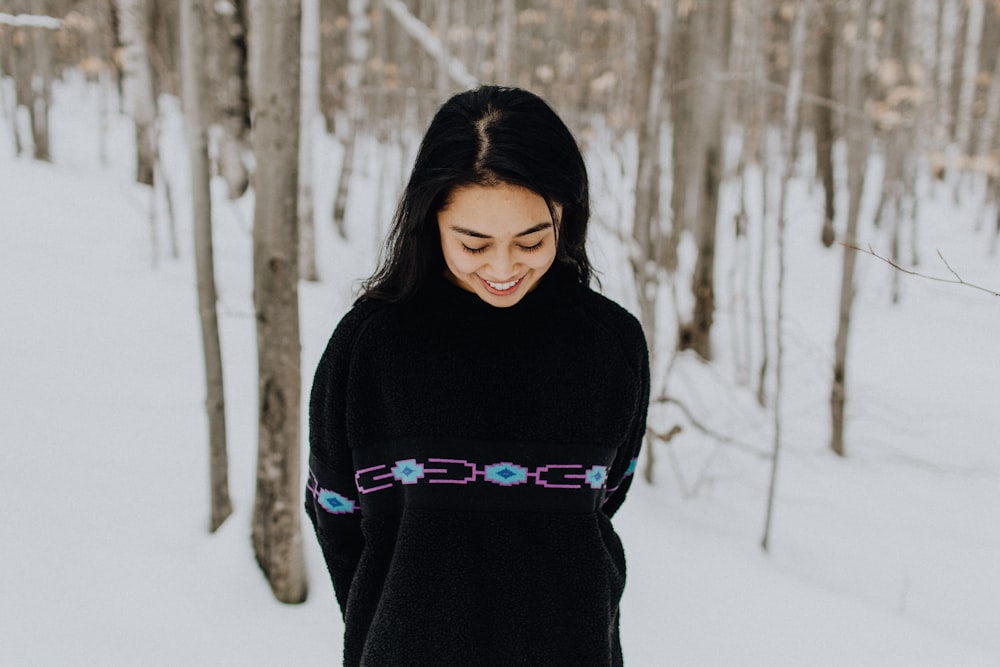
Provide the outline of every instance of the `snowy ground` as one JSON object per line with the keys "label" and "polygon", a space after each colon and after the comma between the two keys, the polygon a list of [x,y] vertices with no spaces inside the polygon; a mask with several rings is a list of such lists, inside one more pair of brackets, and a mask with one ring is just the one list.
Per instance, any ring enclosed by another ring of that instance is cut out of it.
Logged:
{"label": "snowy ground", "polygon": [[[109,130],[110,166],[99,164],[94,101],[77,90],[63,91],[53,119],[54,165],[15,158],[8,131],[0,132],[0,294],[3,306],[0,322],[0,535],[0,665],[223,665],[338,664],[342,628],[318,549],[306,539],[312,594],[304,606],[275,603],[252,558],[249,539],[255,440],[255,378],[250,273],[249,202],[216,202],[216,228],[234,514],[217,535],[207,534],[207,454],[189,224],[181,219],[181,258],[151,265],[147,190],[129,183],[128,127],[117,119]],[[785,436],[770,556],[760,550],[768,462],[687,431],[676,439],[676,467],[661,445],[655,488],[640,481],[616,521],[629,557],[629,583],[623,604],[623,637],[628,665],[1000,666],[1000,412],[995,408],[1000,365],[1000,299],[966,289],[906,278],[902,303],[890,305],[888,269],[872,258],[859,258],[860,290],[851,349],[849,459],[827,454],[826,401],[840,254],[820,248],[814,229],[798,225],[790,242]],[[333,326],[350,302],[352,282],[370,271],[374,241],[357,214],[353,221],[354,247],[321,234],[322,283],[301,287],[304,385]],[[923,269],[941,275],[932,253],[938,247],[965,278],[998,288],[1000,272],[985,232],[975,232],[967,212],[930,198],[922,208]],[[719,426],[762,449],[768,447],[769,416],[698,364],[682,359],[670,387]],[[613,251],[595,248],[607,292],[630,303]],[[719,308],[720,374],[727,372],[724,352],[737,323]],[[184,183],[175,184],[183,218]],[[335,157],[320,158],[324,171]]]}

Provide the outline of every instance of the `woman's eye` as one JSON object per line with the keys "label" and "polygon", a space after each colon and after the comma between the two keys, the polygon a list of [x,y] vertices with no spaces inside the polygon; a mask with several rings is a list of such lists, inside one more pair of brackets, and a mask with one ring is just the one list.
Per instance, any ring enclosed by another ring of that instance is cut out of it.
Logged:
{"label": "woman's eye", "polygon": [[467,252],[473,254],[477,254],[481,253],[485,251],[487,246],[475,248],[467,246],[464,244],[462,244],[462,248]]}
{"label": "woman's eye", "polygon": [[519,246],[522,250],[528,251],[532,251],[537,250],[543,245],[544,239],[535,244],[528,246],[523,245]]}

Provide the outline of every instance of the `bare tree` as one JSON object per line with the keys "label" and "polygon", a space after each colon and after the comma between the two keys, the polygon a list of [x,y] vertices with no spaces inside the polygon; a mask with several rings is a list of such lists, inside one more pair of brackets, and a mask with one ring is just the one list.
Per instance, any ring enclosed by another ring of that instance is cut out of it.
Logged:
{"label": "bare tree", "polygon": [[[667,2],[653,8],[642,2],[639,13],[641,33],[654,44],[653,59],[643,61],[639,84],[635,89],[639,98],[635,103],[640,123],[638,147],[638,160],[634,204],[634,217],[630,261],[638,299],[640,315],[652,363],[655,358],[657,330],[656,326],[658,297],[661,289],[661,279],[667,272],[663,270],[659,251],[664,245],[663,237],[670,235],[663,221],[660,203],[661,149],[661,132],[665,122],[665,95],[667,58],[670,51],[671,26],[674,8],[672,2]],[[655,455],[654,447],[646,447],[645,474],[648,480],[652,478]]]}
{"label": "bare tree", "polygon": [[971,144],[973,117],[973,104],[975,100],[979,68],[980,46],[984,22],[984,0],[965,0],[968,7],[964,44],[961,76],[959,84],[958,105],[956,117],[955,142],[960,151],[967,155],[972,153]]}
{"label": "bare tree", "polygon": [[348,11],[350,24],[348,40],[349,48],[349,62],[345,69],[346,128],[342,130],[343,138],[343,154],[340,173],[334,201],[333,216],[334,226],[341,238],[347,238],[346,225],[346,211],[349,185],[353,174],[358,135],[358,127],[364,114],[362,97],[360,90],[369,49],[369,37],[370,25],[367,14],[367,0],[348,0]]}
{"label": "bare tree", "polygon": [[249,95],[247,81],[247,38],[245,0],[219,0],[210,4],[206,26],[206,70],[211,78],[210,117],[214,129],[216,158],[219,173],[227,185],[229,199],[238,199],[249,187],[249,170],[244,157],[247,147],[250,120]]}
{"label": "bare tree", "polygon": [[[867,76],[866,43],[871,0],[851,0],[851,19],[856,31],[846,45],[850,51],[845,105],[847,113],[852,115],[849,123],[845,122],[846,129],[848,185],[848,214],[844,243],[856,246],[862,197],[870,145],[869,119],[863,110],[866,98],[865,83]],[[845,456],[844,437],[848,340],[856,288],[854,280],[856,254],[844,250],[841,279],[838,324],[835,340],[832,385],[830,398],[831,410],[831,448],[838,455]]]}
{"label": "bare tree", "polygon": [[124,48],[123,60],[127,103],[135,128],[136,168],[136,181],[152,186],[155,168],[157,104],[153,69],[150,60],[149,14],[148,0],[118,0],[120,38]]}
{"label": "bare tree", "polygon": [[254,28],[259,78],[255,82],[254,148],[257,168],[253,242],[254,270],[254,297],[257,331],[259,411],[257,478],[252,524],[254,553],[278,600],[288,603],[303,602],[307,591],[300,522],[300,350],[298,292],[298,234],[297,195],[300,100],[300,37],[301,13],[299,0],[269,0],[255,4]]}
{"label": "bare tree", "polygon": [[[821,233],[821,241],[826,248],[832,246],[835,236],[834,228],[835,214],[835,191],[833,153],[835,134],[833,124],[833,110],[831,104],[820,104],[816,110],[816,153],[817,171],[824,187],[824,220]],[[836,3],[822,2],[821,36],[818,54],[817,94],[822,99],[828,101],[834,99],[834,58],[839,22],[839,13]]]}
{"label": "bare tree", "polygon": [[320,0],[302,0],[302,30],[301,95],[298,200],[299,233],[300,237],[299,260],[300,278],[309,281],[319,281],[319,276],[316,262],[314,172],[314,148],[316,125],[320,117]]}
{"label": "bare tree", "polygon": [[192,206],[195,235],[194,242],[197,278],[198,307],[201,326],[206,388],[206,408],[209,429],[210,491],[211,497],[210,530],[214,532],[233,511],[228,489],[228,466],[222,360],[218,324],[212,236],[212,218],[208,146],[207,95],[203,68],[205,45],[203,28],[206,18],[205,0],[182,0],[181,7],[182,86],[191,174]]}
{"label": "bare tree", "polygon": [[712,358],[711,331],[714,319],[715,301],[714,275],[719,193],[723,176],[725,88],[722,77],[727,62],[728,34],[730,19],[730,1],[708,3],[693,11],[700,41],[697,51],[696,80],[698,85],[696,97],[698,150],[701,161],[696,171],[699,181],[697,189],[697,216],[693,231],[697,248],[697,255],[691,287],[694,304],[691,319],[679,325],[678,348],[692,350],[706,360]]}
{"label": "bare tree", "polygon": [[803,0],[794,7],[795,13],[790,41],[790,56],[789,79],[786,95],[782,132],[782,150],[783,168],[778,205],[777,245],[778,278],[777,283],[775,331],[776,346],[775,363],[775,391],[773,409],[773,446],[771,456],[771,470],[764,530],[761,545],[766,552],[769,548],[779,459],[782,442],[782,385],[784,372],[783,357],[783,342],[785,267],[785,250],[787,218],[787,202],[788,188],[795,171],[795,146],[803,86],[803,64],[807,21],[814,0]]}

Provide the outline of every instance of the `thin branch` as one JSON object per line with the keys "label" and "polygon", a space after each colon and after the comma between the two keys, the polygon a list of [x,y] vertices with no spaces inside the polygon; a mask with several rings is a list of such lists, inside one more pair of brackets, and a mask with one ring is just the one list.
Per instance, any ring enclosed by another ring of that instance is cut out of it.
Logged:
{"label": "thin branch", "polygon": [[676,399],[665,395],[656,398],[651,402],[658,403],[669,403],[677,406],[688,420],[692,426],[704,434],[720,443],[730,445],[756,458],[767,459],[771,458],[771,453],[762,451],[750,444],[737,440],[732,437],[716,431],[707,426],[697,419],[687,406]]}
{"label": "thin branch", "polygon": [[968,282],[961,277],[950,265],[939,250],[937,252],[938,256],[955,279],[951,279],[932,276],[918,272],[912,269],[905,268],[894,261],[875,252],[870,245],[867,250],[848,243],[841,243],[845,248],[857,251],[871,255],[885,262],[897,270],[903,273],[938,282],[962,285],[984,292],[993,296],[1000,296],[1000,292],[972,283]]}

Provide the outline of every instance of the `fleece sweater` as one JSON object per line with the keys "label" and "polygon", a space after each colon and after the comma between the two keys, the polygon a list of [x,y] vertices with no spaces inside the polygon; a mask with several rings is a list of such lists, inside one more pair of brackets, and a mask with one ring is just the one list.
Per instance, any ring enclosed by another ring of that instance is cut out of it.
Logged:
{"label": "fleece sweater", "polygon": [[533,291],[511,308],[496,308],[442,278],[433,280],[417,297],[402,305],[370,300],[357,303],[336,328],[317,369],[310,401],[310,450],[306,510],[316,530],[345,622],[344,665],[375,667],[387,665],[622,665],[617,612],[626,577],[623,547],[609,520],[625,498],[645,429],[649,389],[648,354],[639,322],[620,306],[552,268]]}

